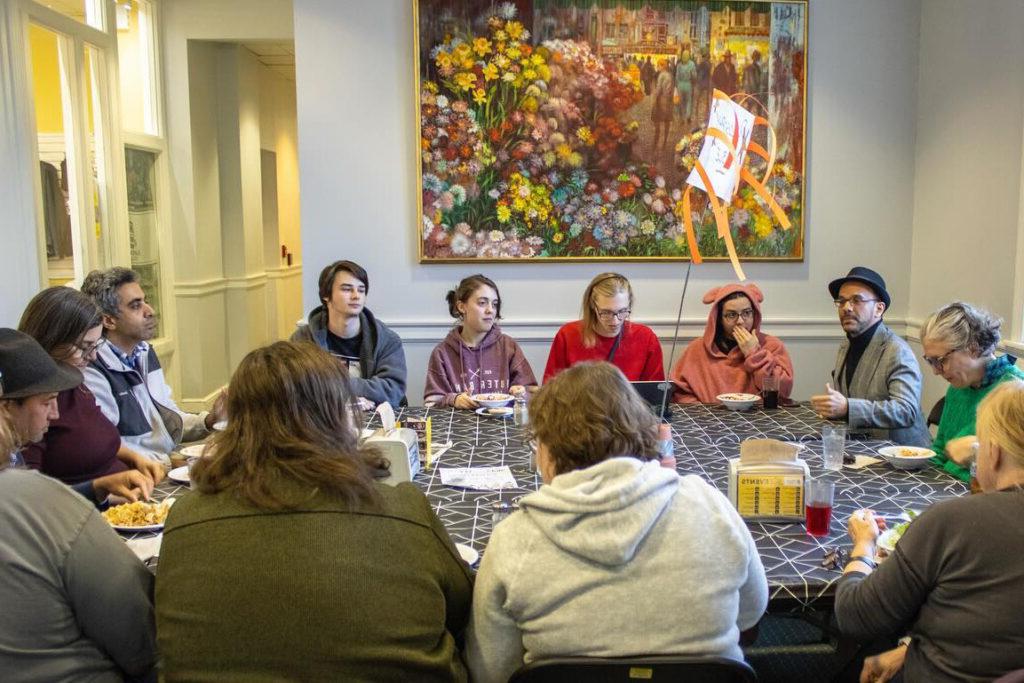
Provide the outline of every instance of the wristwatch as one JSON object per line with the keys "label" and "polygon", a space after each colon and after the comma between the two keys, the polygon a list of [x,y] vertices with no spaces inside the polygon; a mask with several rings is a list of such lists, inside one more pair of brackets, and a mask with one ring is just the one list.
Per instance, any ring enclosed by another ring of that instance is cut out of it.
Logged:
{"label": "wristwatch", "polygon": [[847,560],[847,564],[857,561],[861,562],[867,565],[873,569],[877,568],[877,564],[874,559],[869,557],[865,555],[855,555],[853,556],[849,556]]}

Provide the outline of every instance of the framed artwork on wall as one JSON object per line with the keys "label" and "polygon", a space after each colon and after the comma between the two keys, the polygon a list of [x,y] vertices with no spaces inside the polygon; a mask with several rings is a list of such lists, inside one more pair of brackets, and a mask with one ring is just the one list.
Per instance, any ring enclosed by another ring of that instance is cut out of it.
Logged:
{"label": "framed artwork on wall", "polygon": [[[594,260],[688,260],[690,255],[682,220],[682,192],[702,144],[714,89],[738,98],[750,112],[767,120],[775,132],[775,160],[764,186],[790,219],[793,228],[784,231],[752,187],[739,187],[729,206],[729,229],[740,259],[802,261],[804,241],[807,1],[705,0],[522,0],[496,3],[467,0],[413,0],[416,65],[419,215],[417,235],[421,263]],[[725,241],[719,237],[706,195],[698,193],[689,207],[700,253],[706,259],[726,259]],[[750,141],[769,148],[767,130],[755,131]],[[751,172],[760,178],[769,167],[751,157]]]}

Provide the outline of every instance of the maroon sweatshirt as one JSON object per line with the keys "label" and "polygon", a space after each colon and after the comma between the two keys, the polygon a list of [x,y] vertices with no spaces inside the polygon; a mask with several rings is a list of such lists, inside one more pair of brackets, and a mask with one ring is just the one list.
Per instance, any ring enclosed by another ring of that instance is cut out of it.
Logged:
{"label": "maroon sweatshirt", "polygon": [[460,336],[461,327],[454,327],[432,353],[428,365],[424,394],[425,400],[429,399],[446,406],[453,406],[457,395],[461,393],[507,392],[512,385],[532,386],[537,384],[533,371],[518,344],[495,324],[477,347],[468,347]]}

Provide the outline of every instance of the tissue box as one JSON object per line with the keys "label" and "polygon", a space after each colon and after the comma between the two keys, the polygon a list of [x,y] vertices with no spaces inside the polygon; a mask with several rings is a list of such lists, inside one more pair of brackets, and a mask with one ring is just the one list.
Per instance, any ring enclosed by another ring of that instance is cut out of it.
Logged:
{"label": "tissue box", "polygon": [[799,446],[773,440],[748,440],[742,444],[740,457],[729,460],[729,498],[743,519],[766,521],[803,521],[805,517],[804,500],[805,481],[809,475],[809,468],[804,461],[796,457]]}

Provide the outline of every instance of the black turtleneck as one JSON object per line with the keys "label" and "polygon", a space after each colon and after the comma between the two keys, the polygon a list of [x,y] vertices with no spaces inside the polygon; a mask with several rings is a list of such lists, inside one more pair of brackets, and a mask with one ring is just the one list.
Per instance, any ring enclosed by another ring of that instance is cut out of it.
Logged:
{"label": "black turtleneck", "polygon": [[865,350],[882,321],[880,320],[872,326],[857,336],[851,337],[848,334],[849,342],[849,347],[845,361],[845,384],[848,389],[855,371],[862,357]]}

